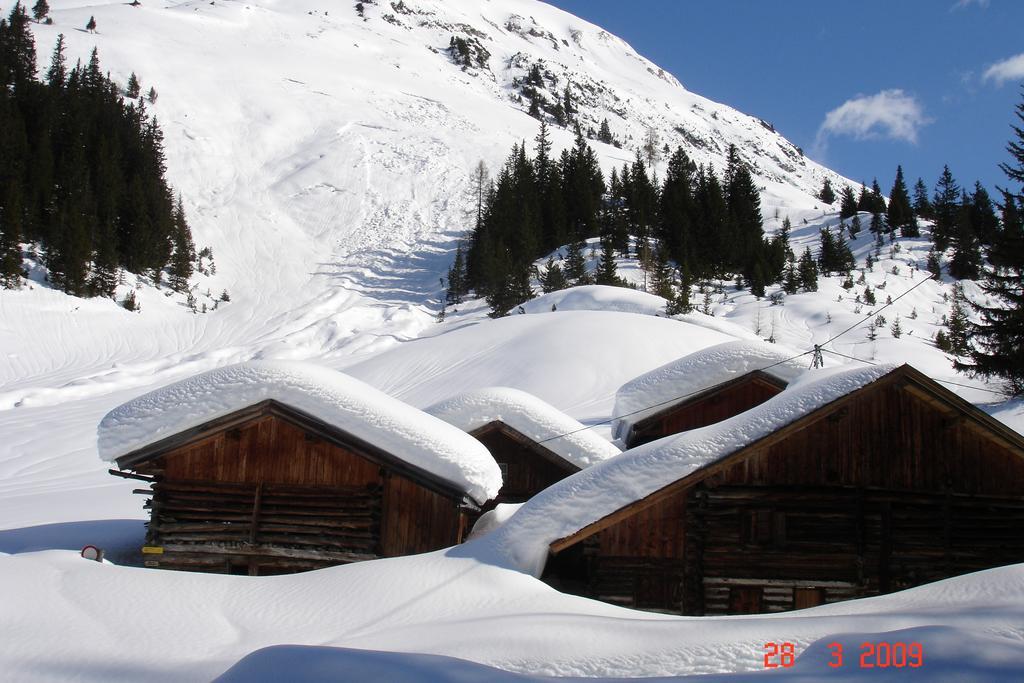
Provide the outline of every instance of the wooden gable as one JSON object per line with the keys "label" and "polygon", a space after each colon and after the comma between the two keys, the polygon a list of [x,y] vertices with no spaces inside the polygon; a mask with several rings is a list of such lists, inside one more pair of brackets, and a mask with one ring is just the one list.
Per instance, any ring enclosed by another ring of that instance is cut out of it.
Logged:
{"label": "wooden gable", "polygon": [[710,388],[678,403],[666,407],[634,424],[626,438],[627,447],[632,448],[664,437],[716,423],[746,411],[766,401],[784,390],[787,383],[770,374],[762,371],[754,371],[737,378]]}
{"label": "wooden gable", "polygon": [[270,400],[176,435],[119,459],[118,464],[152,480],[151,488],[136,491],[153,497],[147,502],[151,515],[144,554],[148,566],[258,574],[301,570],[354,561],[436,550],[462,541],[466,523],[464,494],[448,483],[358,439],[291,408]]}
{"label": "wooden gable", "polygon": [[883,593],[990,567],[1024,561],[1024,438],[911,368],[907,365],[860,389],[551,545],[556,557],[553,574],[570,567],[578,592],[616,603],[689,614],[721,614],[756,605],[763,611],[779,611],[809,604]]}
{"label": "wooden gable", "polygon": [[488,504],[489,509],[498,503],[521,503],[553,484],[576,472],[579,468],[536,441],[500,421],[495,421],[471,431],[471,435],[483,443],[502,469],[503,485],[497,497]]}

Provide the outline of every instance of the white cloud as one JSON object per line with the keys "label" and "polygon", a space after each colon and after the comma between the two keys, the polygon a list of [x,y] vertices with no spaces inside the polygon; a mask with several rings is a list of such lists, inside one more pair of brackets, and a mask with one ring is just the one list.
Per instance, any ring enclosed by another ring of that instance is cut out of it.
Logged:
{"label": "white cloud", "polygon": [[871,95],[860,95],[847,101],[827,114],[817,133],[815,146],[819,152],[823,152],[829,138],[836,136],[849,136],[859,140],[881,138],[900,140],[916,144],[919,129],[930,122],[921,105],[914,97],[899,89],[890,89]]}
{"label": "white cloud", "polygon": [[989,0],[959,0],[951,7],[951,11],[954,10],[966,8],[972,5],[976,5],[982,8],[987,8],[989,5]]}
{"label": "white cloud", "polygon": [[982,77],[983,81],[993,80],[998,86],[1002,86],[1006,81],[1024,80],[1024,53],[1021,53],[990,65],[985,71]]}

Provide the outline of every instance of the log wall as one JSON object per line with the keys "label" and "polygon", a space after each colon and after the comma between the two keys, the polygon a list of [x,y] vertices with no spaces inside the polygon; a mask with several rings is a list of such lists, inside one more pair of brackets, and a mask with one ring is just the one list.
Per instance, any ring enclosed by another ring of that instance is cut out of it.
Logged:
{"label": "log wall", "polygon": [[617,604],[690,614],[722,614],[753,611],[775,612],[898,590],[981,569],[1024,561],[1024,459],[954,410],[925,399],[893,381],[842,402],[818,420],[761,449],[750,449],[734,461],[684,487],[673,487],[587,539],[594,549],[586,556],[585,594]]}
{"label": "log wall", "polygon": [[481,441],[503,469],[504,481],[498,496],[485,507],[489,509],[500,503],[519,503],[524,502],[549,486],[578,471],[578,468],[553,453],[541,454],[538,450],[544,447],[503,425],[498,424],[486,427],[473,433],[474,437]]}
{"label": "log wall", "polygon": [[298,571],[354,561],[431,551],[461,542],[466,519],[458,501],[375,462],[357,452],[321,438],[276,415],[261,415],[174,449],[136,469],[157,478],[151,489],[136,491],[152,496],[146,505],[151,511],[146,547],[161,550],[144,555],[147,566],[235,573],[264,574]]}

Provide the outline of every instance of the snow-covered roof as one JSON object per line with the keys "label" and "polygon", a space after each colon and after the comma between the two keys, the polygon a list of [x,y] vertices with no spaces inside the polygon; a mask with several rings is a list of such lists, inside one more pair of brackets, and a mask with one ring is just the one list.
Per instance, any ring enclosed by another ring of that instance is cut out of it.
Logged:
{"label": "snow-covered roof", "polygon": [[661,439],[624,452],[617,457],[572,475],[536,495],[491,536],[493,541],[516,567],[535,574],[542,571],[550,543],[571,535],[606,516],[730,455],[810,413],[881,378],[896,369],[894,365],[810,371],[781,393],[753,409],[718,423]]}
{"label": "snow-covered roof", "polygon": [[270,399],[306,413],[449,483],[481,503],[495,497],[503,484],[499,467],[484,446],[462,431],[341,372],[307,363],[288,361],[254,361],[211,370],[145,394],[110,411],[98,426],[99,457],[109,462],[185,430]]}
{"label": "snow-covered roof", "polygon": [[427,412],[469,433],[492,422],[500,422],[528,437],[570,463],[582,469],[620,454],[620,449],[605,439],[595,434],[579,422],[541,399],[525,391],[504,387],[491,387],[460,394],[427,408]]}
{"label": "snow-covered roof", "polygon": [[788,384],[798,377],[808,368],[806,357],[782,363],[796,354],[788,349],[762,341],[738,340],[711,346],[673,361],[639,376],[623,385],[617,392],[613,415],[617,416],[612,425],[613,436],[624,443],[633,425],[648,417],[701,392],[760,369]]}

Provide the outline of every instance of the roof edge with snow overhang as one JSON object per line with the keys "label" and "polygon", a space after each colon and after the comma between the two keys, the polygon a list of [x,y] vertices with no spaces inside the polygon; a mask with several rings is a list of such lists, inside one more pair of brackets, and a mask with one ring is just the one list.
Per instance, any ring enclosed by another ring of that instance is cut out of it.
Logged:
{"label": "roof edge with snow overhang", "polygon": [[581,423],[538,397],[521,390],[504,387],[490,387],[459,394],[427,408],[427,412],[468,433],[473,433],[489,425],[500,423],[515,431],[579,469],[591,466],[620,454],[620,449],[609,441],[594,433]]}
{"label": "roof edge with snow overhang", "polygon": [[373,458],[423,473],[482,504],[496,495],[502,484],[500,469],[485,447],[463,431],[338,371],[306,363],[287,361],[254,361],[208,371],[145,394],[110,411],[97,428],[100,458],[126,466],[148,458],[175,441],[176,435],[197,430],[237,413],[274,409],[312,429],[320,428],[325,437],[347,437]]}
{"label": "roof edge with snow overhang", "polygon": [[656,368],[625,383],[616,393],[612,433],[615,438],[625,444],[636,425],[654,416],[675,408],[721,386],[756,372],[772,378],[785,386],[807,371],[807,364],[787,349],[764,341],[738,340],[710,346]]}

